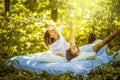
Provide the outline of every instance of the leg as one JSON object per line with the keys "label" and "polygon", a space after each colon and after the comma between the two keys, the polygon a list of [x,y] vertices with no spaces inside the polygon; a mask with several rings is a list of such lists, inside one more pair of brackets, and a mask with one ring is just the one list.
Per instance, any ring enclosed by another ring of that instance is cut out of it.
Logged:
{"label": "leg", "polygon": [[108,43],[116,36],[119,34],[120,34],[120,29],[117,28],[113,33],[103,39],[104,40],[100,42],[93,46],[93,50],[97,53],[100,49]]}

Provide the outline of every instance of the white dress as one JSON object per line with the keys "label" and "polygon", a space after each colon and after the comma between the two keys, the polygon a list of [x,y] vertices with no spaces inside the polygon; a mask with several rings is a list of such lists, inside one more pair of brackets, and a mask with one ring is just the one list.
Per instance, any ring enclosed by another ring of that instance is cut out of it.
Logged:
{"label": "white dress", "polygon": [[[53,55],[57,55],[57,53],[62,53],[62,55],[65,59],[66,57],[66,50],[70,48],[69,46],[71,46],[69,44],[64,38],[61,33],[62,29],[62,25],[63,27],[62,23],[58,28],[57,33],[58,31],[59,39],[49,46],[50,48],[50,50]],[[91,56],[95,56],[97,54],[93,51],[92,47],[94,43],[95,44],[95,42],[91,44],[89,44],[79,47],[80,53],[80,55],[75,59],[71,61],[75,61],[78,60],[76,61],[80,60],[87,59],[87,57]],[[98,41],[97,40],[97,42],[98,42]]]}
{"label": "white dress", "polygon": [[65,57],[66,57],[66,50],[69,49],[69,44],[64,38],[61,33],[62,29],[62,26],[64,25],[61,24],[58,29],[57,31],[59,36],[59,39],[49,46],[52,54],[55,55],[57,55],[57,53],[62,53],[62,56]]}

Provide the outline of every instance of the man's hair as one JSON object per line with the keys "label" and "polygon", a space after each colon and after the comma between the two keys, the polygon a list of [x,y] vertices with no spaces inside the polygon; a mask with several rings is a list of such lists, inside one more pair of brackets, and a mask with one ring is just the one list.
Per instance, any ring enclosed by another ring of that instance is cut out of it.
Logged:
{"label": "man's hair", "polygon": [[[66,59],[69,61],[74,58],[78,56],[80,54],[74,53],[70,50],[70,47],[67,51],[66,49]],[[78,48],[78,50],[79,50],[79,49]]]}

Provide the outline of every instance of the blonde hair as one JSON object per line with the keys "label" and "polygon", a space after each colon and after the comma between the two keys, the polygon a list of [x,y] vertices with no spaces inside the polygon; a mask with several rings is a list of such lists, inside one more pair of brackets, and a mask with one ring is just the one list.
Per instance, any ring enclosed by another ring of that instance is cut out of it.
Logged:
{"label": "blonde hair", "polygon": [[47,49],[49,49],[49,45],[50,45],[57,40],[54,40],[56,39],[49,37],[51,36],[49,32],[50,29],[48,29],[45,31],[44,38],[44,44]]}

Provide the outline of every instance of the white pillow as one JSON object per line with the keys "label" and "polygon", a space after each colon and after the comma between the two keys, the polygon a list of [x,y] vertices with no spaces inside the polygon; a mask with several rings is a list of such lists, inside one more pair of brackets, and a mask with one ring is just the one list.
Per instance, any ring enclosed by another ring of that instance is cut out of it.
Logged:
{"label": "white pillow", "polygon": [[50,53],[46,53],[48,52],[44,53],[40,53],[42,54],[36,58],[38,61],[43,62],[65,62],[65,61],[64,57],[57,56]]}
{"label": "white pillow", "polygon": [[84,60],[91,59],[95,57],[96,53],[97,52],[80,52],[80,55],[70,60],[70,62],[74,62]]}

